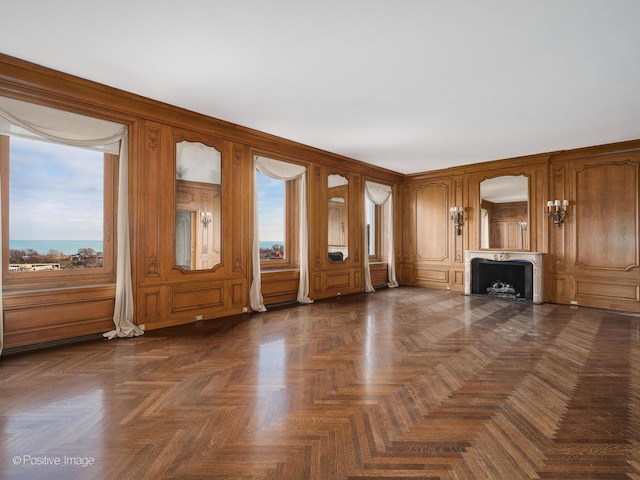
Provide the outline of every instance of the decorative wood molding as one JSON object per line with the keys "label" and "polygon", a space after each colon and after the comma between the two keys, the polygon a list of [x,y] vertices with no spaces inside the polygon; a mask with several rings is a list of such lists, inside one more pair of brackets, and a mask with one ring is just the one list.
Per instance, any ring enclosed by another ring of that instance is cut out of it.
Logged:
{"label": "decorative wood molding", "polygon": [[157,276],[159,272],[158,269],[158,259],[157,254],[153,253],[148,256],[147,261],[147,276]]}
{"label": "decorative wood molding", "polygon": [[558,168],[553,168],[553,174],[555,182],[560,183],[560,184],[563,182],[564,178],[564,168],[560,167]]}
{"label": "decorative wood molding", "polygon": [[149,150],[153,150],[157,149],[158,145],[159,135],[159,130],[157,129],[148,128],[147,131],[147,146]]}

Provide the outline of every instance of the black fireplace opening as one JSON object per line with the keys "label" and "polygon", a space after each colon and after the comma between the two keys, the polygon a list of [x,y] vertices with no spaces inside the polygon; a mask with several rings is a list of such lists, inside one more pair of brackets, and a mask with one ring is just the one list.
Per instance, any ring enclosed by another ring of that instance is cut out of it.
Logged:
{"label": "black fireplace opening", "polygon": [[514,289],[517,294],[517,300],[533,301],[533,265],[530,261],[524,260],[497,261],[480,258],[475,258],[471,260],[471,293],[475,295],[488,295],[488,288],[494,286],[495,282],[501,282],[510,286]]}

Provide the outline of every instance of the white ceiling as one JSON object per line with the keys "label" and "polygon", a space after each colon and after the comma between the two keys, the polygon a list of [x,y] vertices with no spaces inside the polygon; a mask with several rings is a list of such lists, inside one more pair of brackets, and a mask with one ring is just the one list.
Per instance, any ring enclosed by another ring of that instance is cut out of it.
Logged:
{"label": "white ceiling", "polygon": [[4,3],[0,40],[0,52],[144,96],[403,173],[413,173],[497,159],[640,138],[640,0],[256,0],[111,0],[107,3],[84,0],[23,0]]}

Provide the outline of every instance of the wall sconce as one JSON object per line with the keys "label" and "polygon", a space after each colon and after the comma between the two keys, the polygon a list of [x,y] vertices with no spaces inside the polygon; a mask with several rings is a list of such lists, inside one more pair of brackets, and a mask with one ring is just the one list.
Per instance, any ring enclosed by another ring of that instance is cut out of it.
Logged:
{"label": "wall sconce", "polygon": [[201,222],[205,230],[212,221],[212,213],[210,212],[201,212]]}
{"label": "wall sconce", "polygon": [[559,200],[549,200],[547,203],[547,215],[553,219],[555,225],[559,227],[563,224],[568,212],[567,208],[569,204],[568,200],[565,199],[561,201]]}
{"label": "wall sconce", "polygon": [[518,221],[518,224],[520,228],[523,233],[527,231],[527,221],[521,219],[521,220]]}
{"label": "wall sconce", "polygon": [[462,235],[463,214],[464,208],[462,207],[450,207],[450,219],[454,222],[456,229],[456,235]]}

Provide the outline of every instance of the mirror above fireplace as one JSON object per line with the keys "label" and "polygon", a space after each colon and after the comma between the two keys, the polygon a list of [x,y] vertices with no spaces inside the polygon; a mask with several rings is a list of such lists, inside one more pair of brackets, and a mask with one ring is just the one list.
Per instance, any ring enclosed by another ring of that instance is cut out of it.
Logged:
{"label": "mirror above fireplace", "polygon": [[526,251],[530,249],[529,220],[529,177],[524,175],[509,175],[485,179],[480,184],[480,248],[489,249],[522,250]]}

